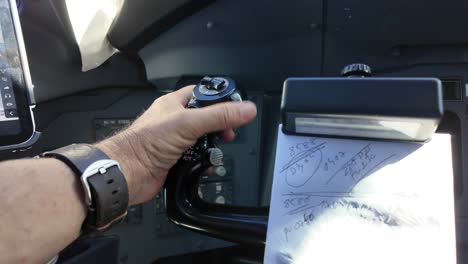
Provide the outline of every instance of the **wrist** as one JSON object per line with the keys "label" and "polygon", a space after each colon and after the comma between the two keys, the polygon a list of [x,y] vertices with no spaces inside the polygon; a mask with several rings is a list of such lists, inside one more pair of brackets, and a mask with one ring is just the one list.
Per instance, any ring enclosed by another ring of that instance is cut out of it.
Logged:
{"label": "wrist", "polygon": [[139,200],[137,197],[139,186],[138,188],[139,183],[138,176],[142,174],[143,167],[135,152],[137,148],[130,139],[126,131],[124,131],[105,140],[100,142],[95,145],[98,148],[111,158],[119,163],[121,169],[126,181],[128,186],[129,196],[129,205],[137,204]]}
{"label": "wrist", "polygon": [[66,165],[74,175],[80,181],[84,198],[84,203],[87,207],[87,214],[83,229],[85,233],[92,232],[101,232],[106,230],[114,224],[119,222],[125,217],[129,203],[129,193],[127,181],[117,161],[113,160],[107,154],[97,147],[86,144],[72,144],[67,146],[41,154],[41,157],[57,159]]}

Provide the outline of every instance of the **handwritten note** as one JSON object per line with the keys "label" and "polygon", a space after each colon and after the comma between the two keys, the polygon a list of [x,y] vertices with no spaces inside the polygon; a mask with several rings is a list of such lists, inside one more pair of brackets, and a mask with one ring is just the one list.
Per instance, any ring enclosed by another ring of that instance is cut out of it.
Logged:
{"label": "handwritten note", "polygon": [[279,127],[276,159],[264,262],[269,263],[419,263],[456,263],[452,163],[450,135],[436,134],[430,142],[425,144],[304,137],[284,135]]}

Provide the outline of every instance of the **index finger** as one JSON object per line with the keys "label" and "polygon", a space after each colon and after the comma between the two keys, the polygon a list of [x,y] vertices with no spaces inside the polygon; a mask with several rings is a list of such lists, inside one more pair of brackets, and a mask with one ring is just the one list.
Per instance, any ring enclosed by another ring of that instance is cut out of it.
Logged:
{"label": "index finger", "polygon": [[171,97],[173,96],[175,100],[181,104],[181,105],[186,106],[191,98],[193,93],[193,88],[196,86],[194,85],[190,85],[171,93],[170,95]]}

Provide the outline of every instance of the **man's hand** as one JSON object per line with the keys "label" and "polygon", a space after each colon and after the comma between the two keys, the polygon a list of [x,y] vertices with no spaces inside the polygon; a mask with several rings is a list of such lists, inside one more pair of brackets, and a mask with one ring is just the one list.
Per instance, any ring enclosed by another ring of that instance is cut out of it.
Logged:
{"label": "man's hand", "polygon": [[[83,199],[83,188],[74,172],[64,163],[56,159],[48,158],[26,159],[0,162],[0,174],[2,178],[0,185],[0,263],[45,263],[79,236],[81,227],[86,216],[87,209]],[[177,162],[183,152],[196,142],[203,134],[218,131],[224,131],[224,139],[229,140],[235,136],[231,129],[243,125],[256,117],[256,107],[251,103],[224,103],[200,109],[184,109],[190,97],[193,87],[188,87],[159,98],[148,110],[127,129],[108,139],[95,145],[120,163],[129,186],[130,204],[142,203],[152,198],[160,189],[164,182],[169,169]]]}
{"label": "man's hand", "polygon": [[235,135],[232,129],[250,122],[256,115],[256,106],[250,102],[232,102],[219,104],[200,109],[186,109],[185,107],[192,95],[193,86],[189,86],[159,98],[154,102],[152,106],[127,129],[112,137],[97,144],[97,146],[112,158],[119,162],[129,185],[130,199],[130,204],[142,203],[151,199],[161,188],[165,181],[169,169],[174,166],[185,150],[195,143],[198,138],[207,133],[219,131],[223,131],[223,140],[232,140]]}

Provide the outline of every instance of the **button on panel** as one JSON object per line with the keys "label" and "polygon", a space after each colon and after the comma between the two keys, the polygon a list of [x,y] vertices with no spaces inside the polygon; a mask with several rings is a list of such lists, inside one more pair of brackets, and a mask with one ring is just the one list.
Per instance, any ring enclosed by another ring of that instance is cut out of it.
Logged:
{"label": "button on panel", "polygon": [[225,181],[221,182],[217,182],[201,183],[200,182],[198,191],[199,195],[204,201],[209,203],[224,204],[232,204],[233,200],[233,186],[232,181]]}
{"label": "button on panel", "polygon": [[210,203],[225,204],[232,204],[233,200],[233,183],[234,167],[234,163],[233,158],[228,156],[224,158],[223,165],[218,166],[214,166],[206,172],[210,175],[205,175],[201,176],[199,183],[198,193],[200,198],[206,202]]}
{"label": "button on panel", "polygon": [[[17,117],[17,110],[16,112],[17,107],[15,99],[14,92],[12,88],[12,84],[11,79],[8,75],[7,73],[0,73],[0,87],[1,103],[5,112],[5,114],[4,112],[5,117]],[[6,72],[6,71],[3,67],[2,69]]]}

